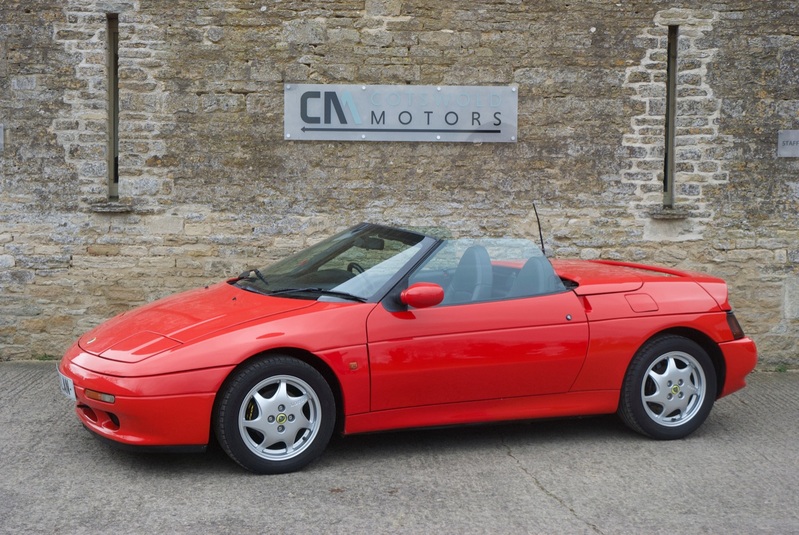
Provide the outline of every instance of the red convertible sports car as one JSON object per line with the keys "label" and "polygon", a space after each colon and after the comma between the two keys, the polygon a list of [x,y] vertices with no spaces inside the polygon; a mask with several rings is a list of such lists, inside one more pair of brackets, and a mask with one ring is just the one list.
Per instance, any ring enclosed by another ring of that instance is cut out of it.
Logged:
{"label": "red convertible sports car", "polygon": [[231,458],[245,468],[258,473],[281,473],[300,469],[322,454],[334,430],[346,434],[415,427],[615,413],[633,430],[656,439],[681,439],[698,428],[707,417],[715,400],[742,388],[757,359],[755,344],[746,338],[730,308],[726,283],[716,277],[656,267],[606,261],[548,260],[534,243],[520,239],[453,239],[371,224],[360,224],[268,267],[246,271],[235,279],[175,295],[120,315],[84,335],[69,349],[59,365],[60,387],[75,402],[78,419],[94,434],[122,445],[202,451],[214,437]]}

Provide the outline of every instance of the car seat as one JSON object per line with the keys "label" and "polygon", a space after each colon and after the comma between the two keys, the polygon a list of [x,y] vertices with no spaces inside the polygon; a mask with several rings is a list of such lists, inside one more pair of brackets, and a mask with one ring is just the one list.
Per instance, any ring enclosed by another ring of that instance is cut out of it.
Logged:
{"label": "car seat", "polygon": [[444,304],[450,304],[465,303],[490,299],[493,285],[493,275],[490,257],[484,246],[475,245],[467,248],[460,260],[450,283],[445,292]]}
{"label": "car seat", "polygon": [[527,260],[517,275],[508,293],[508,297],[518,297],[540,295],[557,292],[564,289],[563,284],[554,272],[546,257],[542,256],[534,256]]}

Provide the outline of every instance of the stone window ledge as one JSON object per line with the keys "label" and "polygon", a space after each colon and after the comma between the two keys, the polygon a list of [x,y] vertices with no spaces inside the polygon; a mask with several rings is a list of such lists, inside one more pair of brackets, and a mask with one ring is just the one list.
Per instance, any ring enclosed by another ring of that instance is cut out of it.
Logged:
{"label": "stone window ledge", "polygon": [[104,201],[102,202],[93,203],[89,206],[91,211],[97,213],[129,213],[134,211],[133,205],[114,201]]}
{"label": "stone window ledge", "polygon": [[684,209],[661,207],[650,211],[649,214],[652,219],[661,220],[680,220],[690,218],[690,212]]}

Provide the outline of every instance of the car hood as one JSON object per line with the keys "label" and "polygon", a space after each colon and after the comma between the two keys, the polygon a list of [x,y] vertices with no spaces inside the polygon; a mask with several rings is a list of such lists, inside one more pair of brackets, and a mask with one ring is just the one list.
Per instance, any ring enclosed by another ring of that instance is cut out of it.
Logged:
{"label": "car hood", "polygon": [[122,362],[137,362],[201,336],[254,320],[311,306],[317,301],[272,297],[246,291],[227,283],[219,284],[174,295],[121,314],[90,331],[80,338],[79,345],[82,350],[107,359]]}

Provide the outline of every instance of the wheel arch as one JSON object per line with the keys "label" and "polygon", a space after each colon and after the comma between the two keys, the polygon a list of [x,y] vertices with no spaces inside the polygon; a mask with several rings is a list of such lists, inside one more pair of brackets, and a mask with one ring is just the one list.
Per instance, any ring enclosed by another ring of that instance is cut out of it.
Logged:
{"label": "wheel arch", "polygon": [[673,335],[681,336],[691,340],[696,343],[705,350],[712,362],[716,376],[716,390],[715,397],[717,400],[724,388],[726,372],[726,367],[722,351],[717,343],[703,332],[687,327],[674,327],[657,333],[645,341],[640,347],[643,347],[651,341],[664,336]]}
{"label": "wheel arch", "polygon": [[309,365],[321,374],[330,387],[336,403],[336,415],[335,432],[341,432],[344,425],[343,394],[341,384],[332,368],[322,358],[306,350],[294,347],[276,347],[254,354],[238,363],[228,374],[218,389],[214,399],[213,409],[211,415],[211,428],[209,438],[209,444],[213,439],[213,422],[215,418],[220,395],[225,389],[228,383],[240,369],[255,360],[265,358],[274,355],[282,355],[294,358]]}

